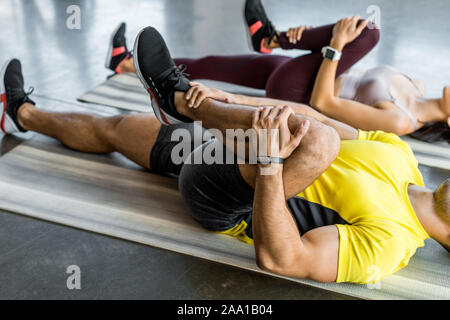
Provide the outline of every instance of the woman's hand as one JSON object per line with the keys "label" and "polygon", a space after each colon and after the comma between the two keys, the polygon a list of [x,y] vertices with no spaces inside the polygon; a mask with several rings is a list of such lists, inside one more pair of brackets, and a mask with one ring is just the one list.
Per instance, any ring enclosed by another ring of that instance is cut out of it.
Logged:
{"label": "woman's hand", "polygon": [[354,17],[349,17],[339,20],[336,24],[333,29],[333,35],[330,44],[333,47],[337,50],[342,51],[345,45],[351,42],[356,39],[367,25],[368,21],[366,20],[362,21],[358,24],[359,20],[361,19],[360,16],[352,16]]}
{"label": "woman's hand", "polygon": [[290,29],[286,32],[286,36],[289,38],[289,42],[293,44],[297,43],[301,38],[304,31],[313,28],[310,26],[299,26],[301,27],[289,28]]}
{"label": "woman's hand", "polygon": [[198,108],[200,105],[206,98],[210,98],[228,103],[231,103],[231,95],[223,91],[214,88],[210,88],[200,83],[196,82],[189,82],[191,87],[185,94],[185,99],[188,100],[188,107],[193,108]]}
{"label": "woman's hand", "polygon": [[304,120],[293,135],[288,128],[288,119],[294,112],[290,107],[284,106],[283,108],[277,107],[266,107],[257,109],[253,115],[252,129],[256,131],[258,139],[258,146],[256,154],[259,156],[264,156],[277,157],[287,159],[298,146],[308,130],[309,126],[309,120]]}

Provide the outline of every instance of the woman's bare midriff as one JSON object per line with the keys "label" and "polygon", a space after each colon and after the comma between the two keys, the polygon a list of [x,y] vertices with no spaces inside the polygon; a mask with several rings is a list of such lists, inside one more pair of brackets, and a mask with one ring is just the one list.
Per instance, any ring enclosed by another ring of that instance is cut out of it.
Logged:
{"label": "woman's bare midriff", "polygon": [[[416,79],[410,79],[400,73],[392,78],[391,86],[390,91],[391,96],[410,109],[412,102],[419,97],[422,97],[424,92],[424,86],[422,82]],[[346,76],[344,73],[335,80],[334,96],[339,97],[342,86]],[[384,102],[380,102],[374,107],[384,109],[390,109],[393,105],[389,100]],[[419,87],[420,91],[417,89]]]}

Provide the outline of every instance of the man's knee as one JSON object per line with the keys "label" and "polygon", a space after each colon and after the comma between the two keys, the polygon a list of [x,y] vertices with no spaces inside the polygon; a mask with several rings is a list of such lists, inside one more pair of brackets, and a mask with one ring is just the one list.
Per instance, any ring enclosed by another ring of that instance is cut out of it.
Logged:
{"label": "man's knee", "polygon": [[118,116],[114,116],[103,118],[103,123],[102,130],[104,130],[104,133],[107,138],[108,141],[112,142],[116,141],[119,137],[118,132],[118,127],[121,122],[128,116],[126,115],[116,115]]}
{"label": "man's knee", "polygon": [[340,149],[340,137],[336,130],[316,120],[310,120],[310,126],[308,131],[300,145],[306,154],[314,155],[317,164],[326,168],[334,161],[338,154]]}
{"label": "man's knee", "polygon": [[116,115],[114,116],[107,117],[106,116],[105,121],[111,130],[114,130],[121,121],[128,117],[128,115]]}

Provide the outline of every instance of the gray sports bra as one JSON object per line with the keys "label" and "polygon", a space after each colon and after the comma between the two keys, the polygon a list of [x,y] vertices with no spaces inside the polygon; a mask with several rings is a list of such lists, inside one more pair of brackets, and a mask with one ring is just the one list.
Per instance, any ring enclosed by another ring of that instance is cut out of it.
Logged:
{"label": "gray sports bra", "polygon": [[339,96],[345,99],[357,101],[368,105],[373,106],[380,102],[390,101],[400,108],[410,119],[414,127],[415,131],[418,126],[417,119],[414,117],[409,109],[392,96],[391,91],[391,84],[393,76],[400,74],[408,78],[418,91],[421,92],[420,88],[407,76],[401,73],[392,67],[388,66],[381,66],[366,70],[358,69],[353,68],[345,74]]}

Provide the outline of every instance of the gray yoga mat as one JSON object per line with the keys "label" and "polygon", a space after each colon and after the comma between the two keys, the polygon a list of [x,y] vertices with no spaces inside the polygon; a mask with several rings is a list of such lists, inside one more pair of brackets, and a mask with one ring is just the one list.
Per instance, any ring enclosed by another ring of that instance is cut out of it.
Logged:
{"label": "gray yoga mat", "polygon": [[[145,171],[116,153],[106,156],[79,153],[64,148],[55,140],[37,135],[31,139],[17,146],[0,158],[0,209],[6,210],[74,227],[174,251],[262,273],[256,266],[253,247],[231,237],[206,231],[194,222],[187,213],[177,190],[177,183],[175,179],[159,176]],[[433,240],[427,240],[425,248],[420,248],[407,267],[373,286],[346,284],[324,284],[311,281],[287,278],[289,280],[365,299],[450,299],[450,255]]]}
{"label": "gray yoga mat", "polygon": [[[132,73],[126,73],[122,74],[117,74],[112,76],[96,87],[82,95],[78,100],[82,102],[89,102],[114,107],[121,109],[142,112],[151,112],[151,108],[149,102],[149,95],[143,87],[136,75]],[[256,96],[265,96],[265,91],[212,80],[195,80],[209,86],[218,88],[233,93],[238,93]]]}
{"label": "gray yoga mat", "polygon": [[[81,96],[78,100],[84,102],[89,102],[114,107],[121,109],[140,112],[152,112],[149,102],[149,95],[142,86],[135,74],[126,73],[122,74],[114,75],[96,87]],[[420,164],[450,170],[450,146],[446,143],[440,143],[432,144],[424,142],[408,137],[402,138],[409,143],[413,150]],[[244,87],[222,82],[207,80],[198,80],[209,86],[219,88],[226,91],[234,93],[239,93],[252,96],[265,96],[265,91]]]}

